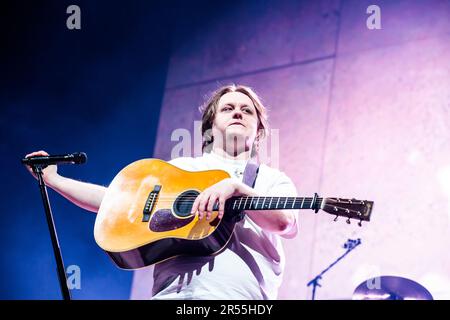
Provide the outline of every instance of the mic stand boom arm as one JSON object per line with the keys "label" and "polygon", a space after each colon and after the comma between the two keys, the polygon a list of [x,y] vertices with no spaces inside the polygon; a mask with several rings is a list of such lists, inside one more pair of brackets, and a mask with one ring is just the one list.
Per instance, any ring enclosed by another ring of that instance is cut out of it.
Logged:
{"label": "mic stand boom arm", "polygon": [[321,287],[320,283],[319,285],[319,281],[322,277],[322,275],[328,271],[349,253],[359,245],[361,244],[361,240],[358,238],[357,240],[353,240],[349,239],[348,240],[344,246],[345,249],[347,249],[346,252],[319,274],[308,283],[307,286],[312,286],[312,300],[316,300],[315,299],[316,290],[317,286]]}

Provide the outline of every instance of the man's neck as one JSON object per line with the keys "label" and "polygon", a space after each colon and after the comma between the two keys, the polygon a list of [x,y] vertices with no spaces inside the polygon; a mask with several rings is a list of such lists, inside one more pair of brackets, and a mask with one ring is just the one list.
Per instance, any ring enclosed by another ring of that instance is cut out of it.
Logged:
{"label": "man's neck", "polygon": [[217,154],[225,158],[235,160],[247,160],[250,158],[251,154],[251,149],[249,150],[243,150],[245,149],[238,150],[234,149],[234,150],[227,151],[220,147],[213,146],[212,151]]}

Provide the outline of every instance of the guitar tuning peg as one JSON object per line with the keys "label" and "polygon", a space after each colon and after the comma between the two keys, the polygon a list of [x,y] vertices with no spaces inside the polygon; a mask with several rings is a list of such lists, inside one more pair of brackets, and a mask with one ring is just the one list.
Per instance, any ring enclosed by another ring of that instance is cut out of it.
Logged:
{"label": "guitar tuning peg", "polygon": [[336,222],[338,220],[338,216],[337,214],[333,221]]}
{"label": "guitar tuning peg", "polygon": [[361,219],[358,223],[358,226],[361,227],[362,227],[362,221]]}
{"label": "guitar tuning peg", "polygon": [[348,217],[347,221],[346,219],[347,224],[351,224],[350,217]]}

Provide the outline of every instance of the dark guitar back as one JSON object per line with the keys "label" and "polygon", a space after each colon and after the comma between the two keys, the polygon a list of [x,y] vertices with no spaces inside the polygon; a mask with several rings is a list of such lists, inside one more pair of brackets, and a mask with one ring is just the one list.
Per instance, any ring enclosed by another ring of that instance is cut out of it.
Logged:
{"label": "dark guitar back", "polygon": [[217,254],[227,245],[233,233],[236,222],[230,219],[225,218],[226,214],[218,227],[212,234],[205,238],[200,240],[192,240],[173,238],[162,239],[148,244],[132,250],[121,252],[106,252],[119,268],[129,270],[141,268],[158,263],[171,258],[182,255],[197,256],[204,256]]}

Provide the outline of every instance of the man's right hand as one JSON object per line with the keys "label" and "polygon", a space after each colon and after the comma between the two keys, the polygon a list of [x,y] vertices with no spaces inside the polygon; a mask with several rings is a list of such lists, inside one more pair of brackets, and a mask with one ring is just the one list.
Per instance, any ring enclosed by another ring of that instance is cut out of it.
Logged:
{"label": "man's right hand", "polygon": [[[57,167],[56,165],[50,165],[43,169],[43,178],[45,182],[45,183],[49,184],[53,181],[58,178]],[[27,158],[35,156],[48,156],[50,155],[46,152],[42,150],[30,153],[25,156]],[[36,175],[33,171],[31,167],[32,166],[26,165],[27,168],[30,173],[37,179]]]}

